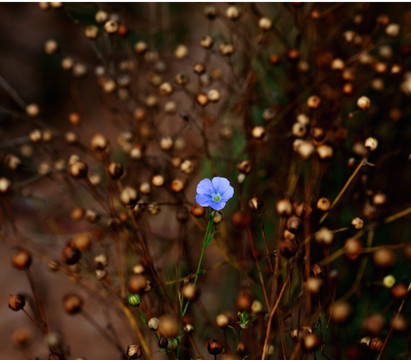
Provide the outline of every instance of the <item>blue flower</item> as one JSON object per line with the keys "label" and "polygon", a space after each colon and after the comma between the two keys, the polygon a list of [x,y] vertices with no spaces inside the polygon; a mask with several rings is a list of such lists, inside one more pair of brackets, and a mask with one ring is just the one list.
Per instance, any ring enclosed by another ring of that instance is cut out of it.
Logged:
{"label": "blue flower", "polygon": [[228,200],[233,196],[234,192],[234,188],[230,184],[229,180],[223,177],[215,177],[211,180],[207,178],[200,181],[197,187],[196,201],[200,205],[204,207],[208,207],[209,206],[215,210],[220,210],[224,208]]}

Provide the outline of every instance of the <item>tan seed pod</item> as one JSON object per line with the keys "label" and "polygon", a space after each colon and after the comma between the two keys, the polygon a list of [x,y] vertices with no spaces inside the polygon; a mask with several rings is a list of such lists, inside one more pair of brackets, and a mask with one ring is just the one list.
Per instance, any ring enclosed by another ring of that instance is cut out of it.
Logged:
{"label": "tan seed pod", "polygon": [[47,40],[44,44],[44,49],[47,54],[51,55],[55,54],[58,50],[59,48],[58,43],[53,39],[49,39],[51,40]]}
{"label": "tan seed pod", "polygon": [[230,323],[229,317],[225,314],[221,313],[223,314],[219,314],[216,318],[216,323],[218,327],[222,328],[226,328]]}
{"label": "tan seed pod", "polygon": [[366,139],[364,143],[365,148],[369,151],[373,151],[377,149],[378,145],[378,140],[376,138],[370,137]]}
{"label": "tan seed pod", "polygon": [[99,28],[97,26],[93,25],[88,25],[85,29],[85,33],[86,37],[93,40],[97,38],[99,33]]}
{"label": "tan seed pod", "polygon": [[367,110],[371,105],[371,101],[368,97],[364,96],[361,96],[357,101],[357,105],[360,109],[365,110]]}
{"label": "tan seed pod", "polygon": [[307,106],[312,109],[317,109],[321,105],[321,101],[320,97],[316,95],[311,95],[307,100]]}
{"label": "tan seed pod", "polygon": [[179,332],[180,327],[178,322],[175,317],[168,315],[164,315],[159,318],[158,328],[158,332],[163,336],[169,338],[173,338],[177,336]]}
{"label": "tan seed pod", "polygon": [[114,20],[109,20],[104,23],[104,30],[109,34],[113,34],[117,33],[119,26],[118,22]]}
{"label": "tan seed pod", "polygon": [[32,117],[37,117],[39,115],[40,111],[40,110],[39,106],[35,103],[30,103],[32,104],[27,105],[25,110],[27,115],[27,116]]}
{"label": "tan seed pod", "polygon": [[335,323],[340,324],[345,323],[348,319],[352,312],[352,309],[349,303],[345,301],[337,301],[330,306],[329,311],[331,320]]}
{"label": "tan seed pod", "polygon": [[361,254],[363,249],[363,247],[361,241],[355,238],[351,238],[346,241],[346,242],[344,246],[345,254],[349,260],[357,260]]}
{"label": "tan seed pod", "polygon": [[188,55],[189,51],[186,45],[179,44],[181,45],[178,45],[174,52],[174,56],[178,59],[180,60],[185,59]]}
{"label": "tan seed pod", "polygon": [[80,179],[80,178],[84,178],[86,177],[88,172],[88,168],[86,164],[80,161],[77,161],[70,165],[69,166],[69,172],[72,177]]}
{"label": "tan seed pod", "polygon": [[351,222],[352,227],[357,230],[358,230],[362,229],[364,225],[364,221],[359,217],[355,217],[357,218],[354,218]]}
{"label": "tan seed pod", "polygon": [[326,212],[330,210],[331,206],[331,203],[329,199],[324,197],[321,197],[317,202],[317,208],[322,211]]}
{"label": "tan seed pod", "polygon": [[263,17],[259,19],[258,25],[261,30],[266,31],[270,30],[272,26],[272,22],[269,18],[265,17]]}

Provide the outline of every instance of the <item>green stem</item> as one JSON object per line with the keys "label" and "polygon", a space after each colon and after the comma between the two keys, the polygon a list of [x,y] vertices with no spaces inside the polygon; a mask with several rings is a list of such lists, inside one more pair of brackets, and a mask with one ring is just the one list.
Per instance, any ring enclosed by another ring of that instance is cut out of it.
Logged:
{"label": "green stem", "polygon": [[239,332],[238,330],[237,337],[234,351],[234,355],[236,355],[237,351],[241,336],[242,331],[242,327],[240,327]]}

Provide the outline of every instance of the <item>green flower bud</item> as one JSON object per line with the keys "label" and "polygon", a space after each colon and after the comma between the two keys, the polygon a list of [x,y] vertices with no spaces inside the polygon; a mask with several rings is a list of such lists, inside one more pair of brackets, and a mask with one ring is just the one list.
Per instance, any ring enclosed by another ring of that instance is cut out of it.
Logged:
{"label": "green flower bud", "polygon": [[130,294],[128,298],[128,301],[129,305],[135,307],[135,306],[139,306],[141,302],[141,298],[139,294]]}

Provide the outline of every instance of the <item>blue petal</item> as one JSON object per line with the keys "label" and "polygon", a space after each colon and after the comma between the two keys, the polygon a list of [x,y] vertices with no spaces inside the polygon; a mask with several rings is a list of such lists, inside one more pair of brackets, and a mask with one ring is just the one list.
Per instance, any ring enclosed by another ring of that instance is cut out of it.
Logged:
{"label": "blue petal", "polygon": [[214,202],[214,200],[210,206],[215,210],[220,210],[224,208],[226,204],[226,202],[224,201]]}
{"label": "blue petal", "polygon": [[197,186],[197,190],[196,188],[197,194],[204,195],[210,195],[210,196],[214,193],[214,189],[211,180],[207,178],[201,180]]}
{"label": "blue petal", "polygon": [[212,199],[210,195],[198,194],[196,196],[196,202],[200,205],[204,207],[206,207],[210,206],[215,203]]}
{"label": "blue petal", "polygon": [[226,178],[222,177],[214,177],[212,180],[212,184],[214,188],[215,192],[216,192],[221,195],[225,193],[225,192],[228,188],[230,186],[230,182]]}
{"label": "blue petal", "polygon": [[232,186],[228,186],[230,187],[221,195],[221,200],[225,202],[232,198],[234,193],[234,188]]}

